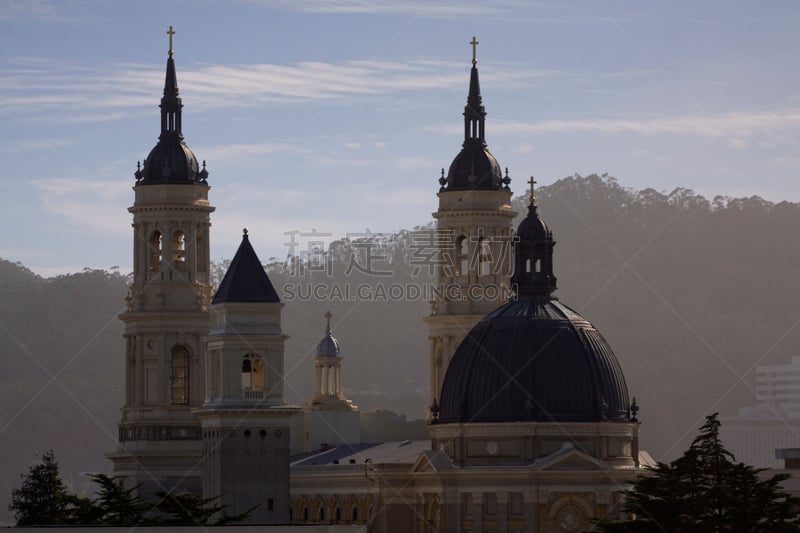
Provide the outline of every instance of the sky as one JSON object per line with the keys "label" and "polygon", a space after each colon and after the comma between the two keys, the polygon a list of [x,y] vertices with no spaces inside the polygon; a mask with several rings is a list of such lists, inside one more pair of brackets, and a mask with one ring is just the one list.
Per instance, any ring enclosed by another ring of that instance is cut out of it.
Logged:
{"label": "sky", "polygon": [[286,257],[293,233],[298,244],[406,229],[429,223],[437,205],[438,178],[460,149],[472,51],[469,43],[475,35],[489,149],[509,171],[515,195],[524,194],[529,175],[543,185],[574,174],[609,173],[625,187],[669,192],[681,186],[706,196],[759,196],[772,201],[800,201],[800,4],[794,1],[599,1],[301,0],[155,1],[1,0],[0,17],[0,258],[21,263],[44,277],[93,268],[132,270],[131,206],[136,165],[157,142],[170,24],[175,27],[174,46],[186,142],[210,172],[212,215],[211,253],[214,260],[232,258],[244,227],[262,260]]}

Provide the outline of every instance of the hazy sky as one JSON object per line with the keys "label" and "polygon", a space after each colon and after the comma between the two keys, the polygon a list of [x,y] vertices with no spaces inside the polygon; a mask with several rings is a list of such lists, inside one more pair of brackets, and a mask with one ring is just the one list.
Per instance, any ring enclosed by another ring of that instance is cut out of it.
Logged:
{"label": "hazy sky", "polygon": [[94,1],[2,0],[0,10],[0,256],[49,275],[91,267],[130,270],[132,241],[129,213],[136,162],[144,158],[157,140],[169,25],[175,26],[175,53],[186,141],[200,160],[207,160],[213,206],[212,259],[231,258],[245,226],[262,259],[286,256],[287,232],[315,230],[339,239],[353,233],[393,231],[429,222],[436,207],[437,178],[460,149],[473,34],[479,39],[478,56],[490,151],[510,170],[514,194],[521,194],[531,173],[544,185],[571,174],[610,173],[624,186],[668,191],[685,186],[705,195],[751,196],[800,201],[800,3],[794,2],[526,1],[389,0],[100,2]]}

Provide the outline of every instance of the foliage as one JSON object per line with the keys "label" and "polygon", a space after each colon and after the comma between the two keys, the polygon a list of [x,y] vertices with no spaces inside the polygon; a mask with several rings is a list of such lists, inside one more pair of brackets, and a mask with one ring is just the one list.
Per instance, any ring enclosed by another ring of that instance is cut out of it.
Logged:
{"label": "foliage", "polygon": [[254,508],[240,514],[230,515],[225,513],[226,505],[219,503],[220,496],[205,498],[189,493],[176,494],[160,490],[152,494],[157,503],[153,504],[149,501],[136,495],[140,485],[126,488],[121,479],[100,473],[89,476],[98,486],[95,499],[84,498],[69,493],[59,475],[59,469],[52,450],[42,456],[42,464],[31,467],[27,475],[22,475],[23,481],[21,488],[12,490],[12,502],[8,509],[15,512],[18,526],[47,525],[114,525],[119,526],[174,525],[219,525],[235,523],[247,518]]}
{"label": "foliage", "polygon": [[245,519],[255,508],[251,508],[243,513],[235,515],[227,515],[224,511],[226,505],[219,503],[220,496],[209,498],[203,498],[198,495],[189,493],[176,494],[162,491],[153,494],[160,500],[156,506],[158,514],[153,523],[173,526],[205,524],[222,525],[234,523]]}
{"label": "foliage", "polygon": [[790,476],[781,474],[764,479],[759,475],[763,470],[735,461],[733,456],[722,444],[719,434],[720,424],[717,413],[707,417],[700,433],[682,456],[669,464],[660,463],[636,481],[634,488],[626,493],[625,511],[637,517],[632,521],[602,524],[602,530],[608,533],[651,531],[697,533],[734,532],[739,533],[767,533],[800,531],[800,520],[795,510],[800,503],[800,499],[785,493],[779,484]]}
{"label": "foliage", "polygon": [[19,526],[46,525],[52,524],[65,523],[69,512],[70,504],[66,488],[59,476],[59,469],[52,450],[41,456],[42,462],[29,468],[27,475],[21,474],[22,483],[20,488],[12,490],[12,499],[8,509],[14,512]]}

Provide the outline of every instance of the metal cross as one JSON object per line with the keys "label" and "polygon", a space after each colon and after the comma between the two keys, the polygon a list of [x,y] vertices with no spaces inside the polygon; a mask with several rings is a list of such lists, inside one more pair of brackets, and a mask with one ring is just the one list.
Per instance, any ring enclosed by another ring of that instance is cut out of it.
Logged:
{"label": "metal cross", "polygon": [[170,25],[169,30],[166,32],[169,36],[169,55],[172,56],[173,54],[173,36],[176,34],[173,30],[173,26]]}
{"label": "metal cross", "polygon": [[535,192],[534,187],[536,183],[536,182],[533,176],[531,176],[528,182],[530,185],[530,192],[529,201],[530,205],[534,205],[535,203]]}
{"label": "metal cross", "polygon": [[477,64],[476,55],[476,47],[479,43],[476,39],[474,35],[472,39],[472,41],[468,44],[471,44],[473,49],[473,54],[472,63],[474,67]]}
{"label": "metal cross", "polygon": [[327,320],[326,332],[330,333],[329,332],[331,331],[330,324],[330,320],[333,315],[332,314],[329,310],[325,313],[324,317],[325,316]]}

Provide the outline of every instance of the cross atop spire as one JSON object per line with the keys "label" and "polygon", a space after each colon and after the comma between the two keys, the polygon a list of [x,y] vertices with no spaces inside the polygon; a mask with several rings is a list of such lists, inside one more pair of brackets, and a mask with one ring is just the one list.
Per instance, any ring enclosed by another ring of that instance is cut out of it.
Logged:
{"label": "cross atop spire", "polygon": [[173,30],[173,26],[171,25],[170,24],[169,29],[166,33],[168,34],[169,38],[169,50],[168,52],[170,57],[172,57],[174,52],[173,47],[173,35],[174,37],[175,33]]}
{"label": "cross atop spire", "polygon": [[536,182],[533,176],[531,176],[528,182],[530,186],[529,205],[535,205],[536,198],[535,195],[535,189],[534,189]]}
{"label": "cross atop spire", "polygon": [[479,43],[476,39],[476,38],[477,37],[473,36],[472,40],[469,44],[473,45],[472,46],[473,57],[472,58],[472,66],[476,66],[477,62],[476,55],[476,48]]}
{"label": "cross atop spire", "polygon": [[332,319],[332,314],[328,309],[324,315],[327,321],[326,328],[326,333],[330,333],[331,332],[330,321],[331,317]]}

